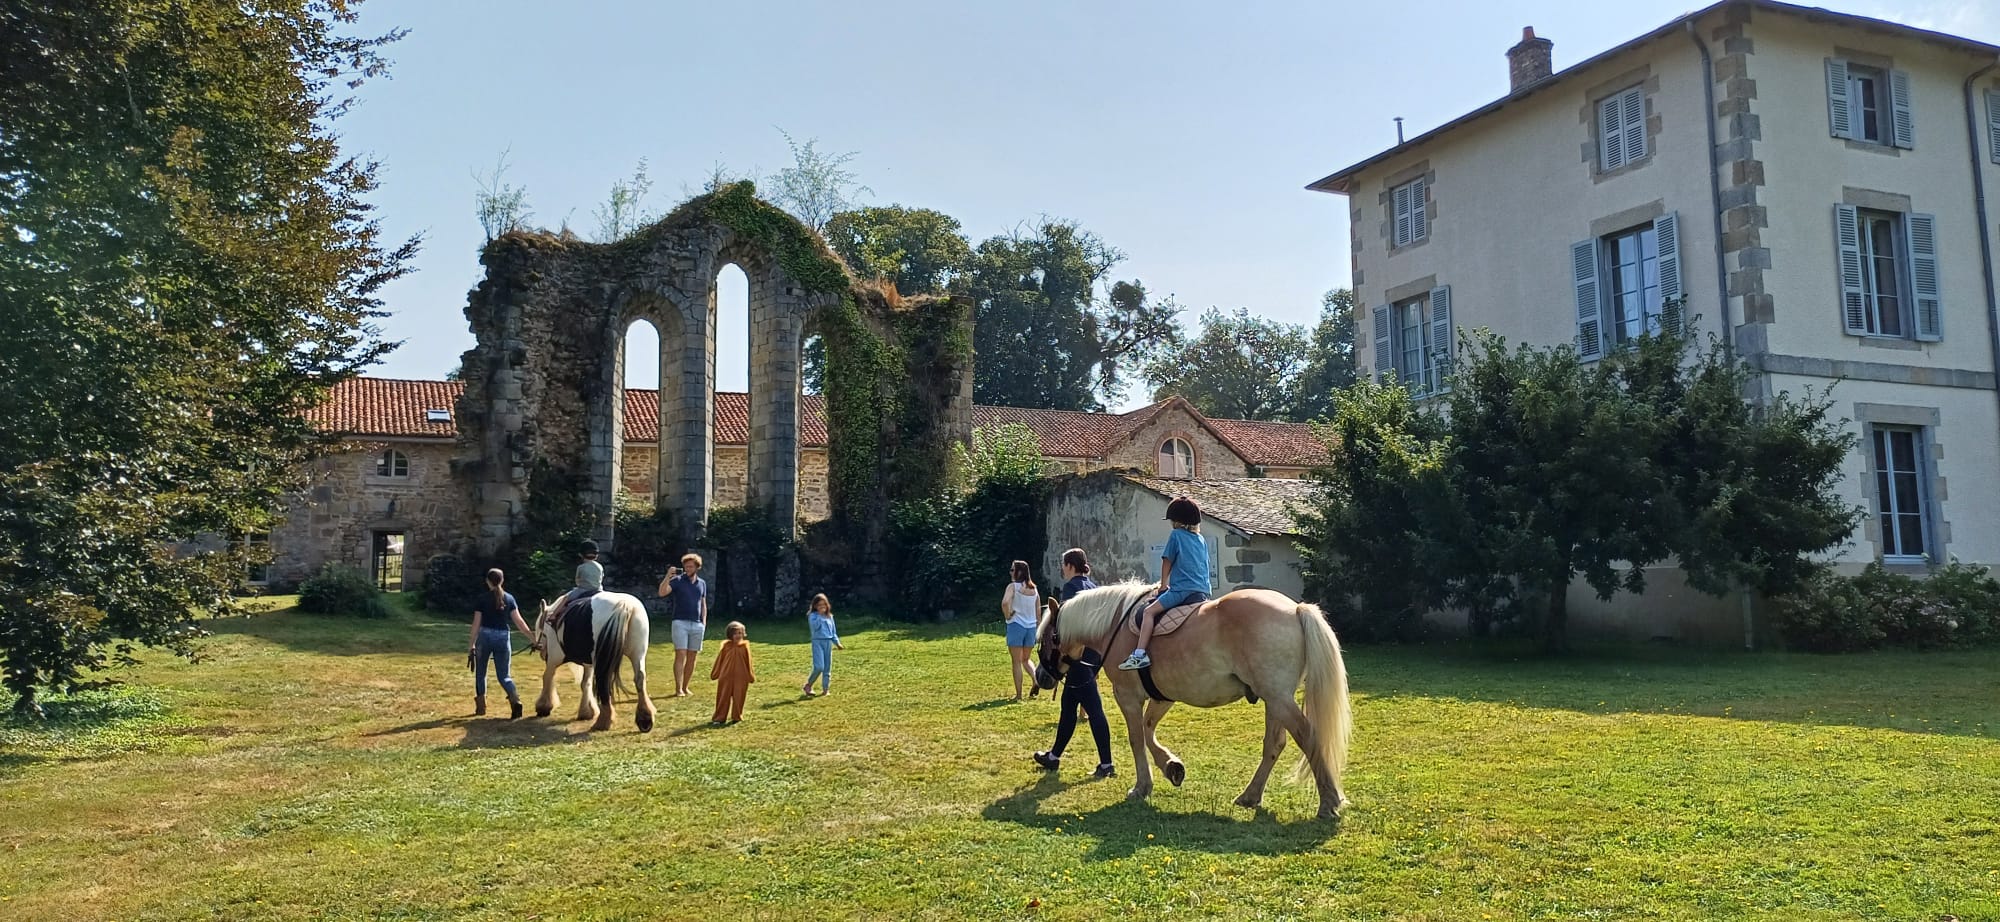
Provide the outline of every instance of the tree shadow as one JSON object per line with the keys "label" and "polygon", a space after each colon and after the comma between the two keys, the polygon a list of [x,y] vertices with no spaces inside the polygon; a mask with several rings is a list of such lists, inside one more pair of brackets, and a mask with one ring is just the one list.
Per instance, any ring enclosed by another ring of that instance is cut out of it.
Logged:
{"label": "tree shadow", "polygon": [[[1314,851],[1340,832],[1340,819],[1304,818],[1282,822],[1266,809],[1247,811],[1232,807],[1241,815],[1165,812],[1149,801],[1125,800],[1085,813],[1042,813],[1041,802],[1071,786],[1051,771],[1032,784],[994,802],[980,813],[985,820],[1006,822],[1061,835],[1094,836],[1097,840],[1087,860],[1126,858],[1146,847],[1167,847],[1224,854],[1288,855]],[[1120,779],[1107,779],[1082,783],[1115,783]]]}
{"label": "tree shadow", "polygon": [[[250,637],[274,643],[291,650],[330,656],[352,656],[417,653],[462,654],[466,625],[442,619],[436,612],[404,612],[394,605],[390,617],[382,618],[310,614],[294,608],[205,621],[202,626],[213,635]],[[532,659],[524,638],[515,650],[517,664],[523,656]]]}
{"label": "tree shadow", "polygon": [[1362,647],[1349,653],[1356,691],[1373,698],[1461,699],[1594,714],[1618,713],[1705,717],[1747,721],[1846,726],[1980,737],[2000,736],[2000,717],[1991,704],[2000,693],[2000,650],[1930,652],[1892,651],[1842,655],[1704,650],[1679,647],[1604,646],[1556,655],[1542,653],[1527,645],[1504,642]]}

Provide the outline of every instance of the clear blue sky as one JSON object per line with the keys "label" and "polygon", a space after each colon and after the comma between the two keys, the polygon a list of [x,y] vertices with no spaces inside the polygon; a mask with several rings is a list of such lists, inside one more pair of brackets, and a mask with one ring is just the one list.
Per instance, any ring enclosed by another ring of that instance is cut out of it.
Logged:
{"label": "clear blue sky", "polygon": [[[873,191],[863,202],[931,207],[956,216],[974,242],[1045,214],[1074,219],[1129,255],[1115,273],[1180,301],[1189,324],[1208,306],[1240,307],[1292,323],[1314,319],[1322,291],[1349,281],[1343,199],[1302,190],[1305,183],[1391,145],[1397,115],[1414,135],[1505,93],[1505,52],[1527,24],[1554,41],[1555,67],[1563,68],[1698,7],[1687,0],[1485,3],[1412,0],[1391,4],[1309,2],[1079,2],[1068,0],[950,3],[921,0],[643,2],[491,0],[372,1],[362,6],[364,32],[407,26],[390,78],[364,86],[361,106],[338,126],[349,149],[382,160],[381,216],[390,235],[426,234],[415,272],[387,289],[386,335],[406,343],[372,374],[440,378],[472,343],[461,311],[480,275],[472,175],[511,148],[511,180],[528,188],[537,222],[587,232],[610,184],[647,157],[656,184],[650,206],[668,209],[716,165],[767,175],[790,162],[779,128],[828,150],[858,152],[851,166]],[[1989,0],[1835,1],[1838,9],[2000,42],[2000,4]],[[726,287],[718,386],[740,391],[745,381],[740,284]],[[654,385],[644,363],[629,383]]]}

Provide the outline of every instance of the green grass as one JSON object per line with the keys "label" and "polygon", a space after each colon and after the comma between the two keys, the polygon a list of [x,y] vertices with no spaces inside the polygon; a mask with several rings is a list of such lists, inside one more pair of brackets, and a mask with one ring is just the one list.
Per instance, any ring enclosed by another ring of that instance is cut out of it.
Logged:
{"label": "green grass", "polygon": [[[1837,657],[1609,650],[1558,661],[1453,646],[1349,650],[1358,724],[1342,821],[1314,821],[1311,788],[1274,782],[1264,813],[1231,806],[1258,758],[1259,709],[1175,710],[1162,735],[1189,763],[1188,786],[1127,804],[1131,765],[1116,715],[1118,780],[1089,782],[1087,733],[1060,778],[1039,773],[1025,757],[1051,738],[1053,703],[1010,704],[1005,650],[992,630],[874,624],[848,616],[831,698],[799,700],[808,654],[802,624],[752,624],[759,679],[742,725],[708,730],[712,685],[690,700],[659,697],[661,727],[648,737],[632,732],[627,705],[614,732],[592,735],[573,722],[574,685],[554,720],[472,719],[462,652],[466,626],[402,608],[386,622],[323,618],[284,611],[219,624],[200,664],[153,657],[112,690],[50,702],[47,724],[0,723],[0,919],[493,919],[1106,919],[1130,916],[1443,920],[1592,919],[2000,919],[2000,652]],[[539,663],[528,653],[515,658],[528,697],[539,690]],[[671,690],[669,649],[654,648],[654,691]]]}

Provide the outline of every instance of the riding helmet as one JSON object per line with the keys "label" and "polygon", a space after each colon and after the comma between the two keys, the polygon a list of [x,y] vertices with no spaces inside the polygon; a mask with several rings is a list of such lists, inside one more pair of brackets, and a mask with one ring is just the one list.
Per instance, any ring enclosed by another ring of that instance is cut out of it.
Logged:
{"label": "riding helmet", "polygon": [[579,553],[585,556],[595,555],[599,553],[599,548],[597,544],[594,540],[586,539],[581,543]]}
{"label": "riding helmet", "polygon": [[1183,496],[1172,500],[1167,507],[1165,518],[1177,524],[1187,526],[1199,526],[1203,517],[1196,503],[1190,498]]}

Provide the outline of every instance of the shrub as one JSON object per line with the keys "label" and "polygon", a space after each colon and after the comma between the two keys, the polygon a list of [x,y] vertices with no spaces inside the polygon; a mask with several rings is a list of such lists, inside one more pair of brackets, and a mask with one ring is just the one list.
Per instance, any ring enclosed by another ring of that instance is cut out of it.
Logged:
{"label": "shrub", "polygon": [[987,589],[998,590],[1008,562],[1019,559],[1038,564],[1044,552],[1043,500],[1046,495],[1045,465],[1032,432],[1022,425],[975,430],[970,447],[956,446],[953,463],[959,487],[936,496],[900,503],[890,510],[889,542],[898,572],[893,580],[903,616],[920,620],[941,609],[976,609]]}
{"label": "shrub", "polygon": [[477,579],[461,560],[448,554],[439,554],[424,565],[424,584],[418,598],[428,610],[445,614],[463,614],[472,610],[472,582]]}
{"label": "shrub", "polygon": [[298,604],[299,610],[320,614],[354,615],[372,618],[388,617],[389,612],[381,592],[366,574],[358,570],[336,564],[329,564],[301,584]]}
{"label": "shrub", "polygon": [[1806,580],[1798,591],[1774,599],[1774,626],[1789,647],[1817,652],[1843,652],[1892,646],[1928,649],[2000,640],[2000,585],[1985,568],[1951,562],[1921,579],[1891,572],[1875,563],[1853,578],[1844,578],[1825,569]]}

